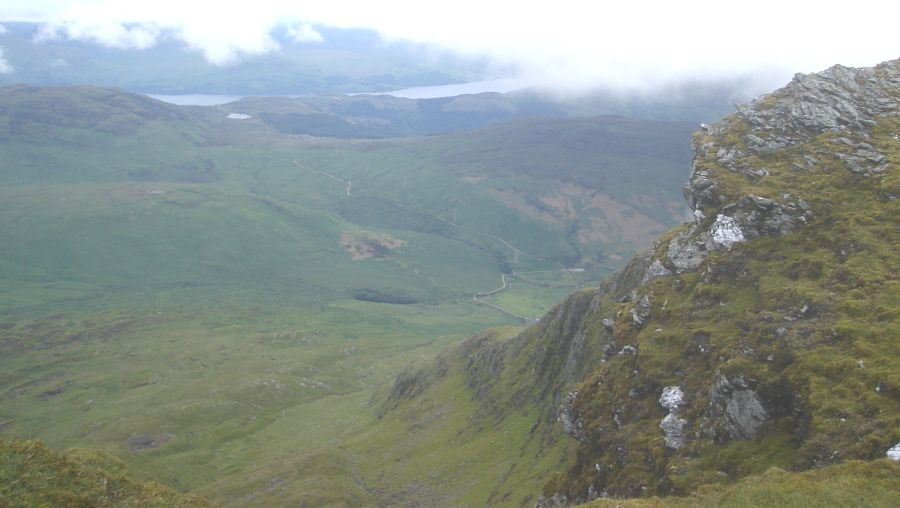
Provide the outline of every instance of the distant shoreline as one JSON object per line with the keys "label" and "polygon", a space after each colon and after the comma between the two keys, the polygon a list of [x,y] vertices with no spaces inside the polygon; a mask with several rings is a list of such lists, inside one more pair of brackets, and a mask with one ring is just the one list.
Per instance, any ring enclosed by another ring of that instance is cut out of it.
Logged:
{"label": "distant shoreline", "polygon": [[[346,95],[389,95],[400,98],[419,99],[435,98],[492,92],[497,93],[506,93],[527,88],[530,84],[524,80],[513,78],[496,79],[454,84],[413,87],[383,92],[371,92],[351,93]],[[272,94],[268,95],[193,94],[143,94],[149,97],[172,104],[184,106],[214,106],[226,104],[248,97],[276,97],[299,98],[305,95]]]}

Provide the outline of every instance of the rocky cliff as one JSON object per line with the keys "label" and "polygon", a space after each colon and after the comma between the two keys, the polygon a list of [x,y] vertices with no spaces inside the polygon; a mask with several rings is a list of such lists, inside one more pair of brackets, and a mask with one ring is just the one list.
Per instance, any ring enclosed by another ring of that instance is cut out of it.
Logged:
{"label": "rocky cliff", "polygon": [[796,76],[786,87],[738,108],[736,113],[696,134],[692,175],[684,191],[695,220],[663,236],[650,251],[636,256],[627,267],[596,290],[576,293],[515,339],[499,342],[476,338],[463,346],[467,378],[474,397],[501,420],[504,409],[528,404],[544,408],[534,428],[544,428],[547,441],[560,432],[577,441],[579,449],[567,467],[545,484],[538,506],[551,506],[599,498],[688,493],[701,484],[728,482],[775,467],[800,471],[847,460],[880,458],[900,440],[900,286],[896,275],[900,264],[900,175],[900,59],[867,69],[832,68],[822,73]]}

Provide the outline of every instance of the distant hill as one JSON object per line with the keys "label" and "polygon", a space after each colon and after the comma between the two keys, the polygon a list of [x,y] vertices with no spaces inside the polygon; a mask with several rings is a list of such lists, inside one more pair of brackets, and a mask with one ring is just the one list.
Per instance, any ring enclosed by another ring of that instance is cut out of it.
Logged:
{"label": "distant hill", "polygon": [[[261,287],[304,281],[322,289],[318,293],[380,295],[390,301],[441,301],[476,292],[493,273],[574,266],[606,270],[682,217],[677,188],[685,175],[689,153],[683,148],[693,124],[640,121],[609,117],[521,121],[448,137],[379,141],[302,138],[272,134],[265,121],[227,119],[228,109],[175,106],[123,91],[85,87],[51,88],[16,86],[0,88],[0,151],[7,162],[0,174],[8,238],[17,239],[1,248],[7,278],[45,278],[132,287],[210,284],[248,284]],[[400,243],[425,242],[422,250],[396,249],[379,264],[361,263],[342,253],[342,238],[361,227],[382,232]],[[436,261],[434,250],[456,253],[457,262]],[[438,287],[422,287],[420,274],[431,275]],[[416,269],[400,268],[411,261]]]}

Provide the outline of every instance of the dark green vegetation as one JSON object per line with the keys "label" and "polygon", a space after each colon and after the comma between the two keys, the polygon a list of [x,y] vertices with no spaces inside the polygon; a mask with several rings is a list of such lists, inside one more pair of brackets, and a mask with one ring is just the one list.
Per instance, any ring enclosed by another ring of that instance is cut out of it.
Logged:
{"label": "dark green vegetation", "polygon": [[[678,188],[685,177],[689,153],[659,149],[688,142],[690,125],[600,117],[567,121],[534,119],[446,137],[372,140],[290,137],[258,119],[229,120],[227,108],[180,108],[119,91],[86,87],[49,89],[19,86],[0,89],[0,433],[4,438],[41,439],[53,448],[83,447],[103,450],[123,460],[137,478],[150,479],[224,503],[367,503],[429,499],[430,492],[476,505],[496,488],[491,478],[507,473],[509,491],[557,468],[565,455],[535,439],[526,451],[537,463],[509,459],[532,427],[526,408],[514,428],[492,426],[490,413],[475,421],[462,370],[455,370],[434,402],[436,427],[419,422],[417,404],[382,412],[386,384],[411,361],[429,361],[445,347],[479,330],[521,320],[474,301],[474,295],[529,320],[580,285],[595,283],[656,234],[682,219]],[[495,461],[468,459],[484,448],[497,450]],[[430,469],[442,471],[440,483],[419,476]],[[433,439],[448,443],[438,454]],[[454,396],[455,411],[441,401]]]}
{"label": "dark green vegetation", "polygon": [[157,483],[138,481],[129,476],[123,463],[113,457],[103,453],[85,450],[74,450],[64,453],[55,452],[34,441],[13,442],[0,439],[0,505],[11,507],[52,506],[56,507],[81,506],[131,506],[200,507],[211,506],[206,501],[195,496],[186,496]]}

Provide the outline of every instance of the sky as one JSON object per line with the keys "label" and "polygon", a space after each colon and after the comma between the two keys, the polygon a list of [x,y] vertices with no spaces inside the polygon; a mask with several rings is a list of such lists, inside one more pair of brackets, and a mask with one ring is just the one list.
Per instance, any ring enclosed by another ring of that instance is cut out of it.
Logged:
{"label": "sky", "polygon": [[[122,49],[147,49],[167,36],[183,40],[188,51],[199,51],[211,65],[233,65],[281,49],[270,34],[276,26],[286,26],[298,43],[315,44],[324,40],[315,27],[366,28],[377,31],[385,41],[411,41],[442,52],[486,58],[506,74],[563,91],[587,90],[598,87],[653,88],[689,79],[752,76],[782,81],[796,72],[815,72],[837,63],[850,66],[868,66],[900,56],[900,40],[897,36],[900,3],[883,0],[856,0],[852,2],[771,0],[737,2],[725,0],[536,1],[476,0],[433,1],[267,0],[239,1],[143,0],[0,0],[0,22],[33,21],[43,23],[42,38],[79,40]],[[0,72],[11,70],[0,49]]]}

